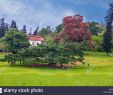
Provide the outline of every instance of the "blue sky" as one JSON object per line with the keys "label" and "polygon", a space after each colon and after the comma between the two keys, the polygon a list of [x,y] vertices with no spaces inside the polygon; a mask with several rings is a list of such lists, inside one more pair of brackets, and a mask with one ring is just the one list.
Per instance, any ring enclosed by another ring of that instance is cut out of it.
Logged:
{"label": "blue sky", "polygon": [[28,28],[33,27],[33,29],[39,25],[41,27],[47,27],[45,26],[49,25],[53,27],[54,27],[62,22],[62,18],[65,16],[74,15],[79,13],[80,14],[84,16],[84,21],[95,21],[104,22],[104,18],[109,7],[108,4],[113,2],[113,0],[0,0],[0,17],[4,17],[8,23],[9,22],[12,20],[16,20],[19,27],[19,29],[23,25],[25,24]]}

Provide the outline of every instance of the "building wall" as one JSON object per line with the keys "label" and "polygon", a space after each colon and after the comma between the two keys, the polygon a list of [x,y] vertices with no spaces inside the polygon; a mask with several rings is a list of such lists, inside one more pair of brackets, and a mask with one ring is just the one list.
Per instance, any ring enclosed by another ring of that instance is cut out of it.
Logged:
{"label": "building wall", "polygon": [[43,42],[39,41],[29,41],[32,47],[35,46],[37,46]]}

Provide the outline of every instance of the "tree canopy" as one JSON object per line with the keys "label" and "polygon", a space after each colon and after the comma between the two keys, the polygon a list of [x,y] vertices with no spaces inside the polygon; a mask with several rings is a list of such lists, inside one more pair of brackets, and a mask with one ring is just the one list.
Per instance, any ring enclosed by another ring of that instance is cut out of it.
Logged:
{"label": "tree canopy", "polygon": [[1,20],[0,18],[0,38],[5,36],[6,30],[7,32],[9,28],[7,22],[6,24],[3,17]]}
{"label": "tree canopy", "polygon": [[7,44],[7,49],[13,53],[17,50],[23,48],[29,47],[29,45],[30,45],[26,34],[21,32],[16,28],[11,28],[6,34],[4,38],[4,39]]}
{"label": "tree canopy", "polygon": [[51,27],[49,26],[45,27],[47,28],[42,28],[38,33],[38,35],[43,36],[43,37],[48,35],[49,34],[53,33],[52,32]]}
{"label": "tree canopy", "polygon": [[104,41],[103,47],[105,52],[107,52],[107,56],[109,52],[110,53],[111,52],[112,44],[112,29],[113,15],[113,4],[110,4],[110,8],[109,8],[106,18],[105,16],[106,26],[106,32],[105,32],[103,37]]}
{"label": "tree canopy", "polygon": [[56,36],[55,40],[56,42],[62,40],[68,41],[79,42],[86,40],[90,40],[91,38],[91,34],[89,30],[88,31],[89,27],[88,23],[84,22],[83,21],[83,16],[82,16],[78,14],[74,16],[70,16],[64,17],[63,22],[63,27],[61,31],[58,36]]}

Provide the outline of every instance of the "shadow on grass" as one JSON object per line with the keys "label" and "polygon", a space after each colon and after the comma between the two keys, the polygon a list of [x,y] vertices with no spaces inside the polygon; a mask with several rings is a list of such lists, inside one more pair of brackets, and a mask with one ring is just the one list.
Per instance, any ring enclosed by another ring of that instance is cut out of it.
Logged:
{"label": "shadow on grass", "polygon": [[39,64],[35,66],[33,65],[34,66],[28,65],[16,64],[14,65],[10,65],[8,66],[13,67],[23,68],[32,69],[53,69],[51,70],[55,69],[53,70],[60,69],[62,69],[56,66],[50,66],[47,64]]}
{"label": "shadow on grass", "polygon": [[77,66],[76,65],[66,68],[68,69],[63,69],[60,67],[55,66],[51,66],[47,64],[38,64],[38,66],[31,66],[18,64],[16,65],[10,65],[8,66],[16,68],[20,68],[23,69],[21,68],[25,69],[24,68],[28,69],[32,69],[43,70],[62,70],[66,71],[70,70],[74,71],[72,70],[85,70],[89,68],[92,68],[92,66],[83,65]]}
{"label": "shadow on grass", "polygon": [[[75,65],[67,68],[68,69],[63,69],[56,66],[51,66],[47,64],[40,64],[31,66],[27,65],[17,64],[13,65],[9,65],[9,67],[16,68],[26,69],[30,69],[43,70],[51,70],[49,71],[54,70],[62,70],[66,71],[64,70],[71,71],[69,70],[73,71],[77,70],[78,71],[84,71],[90,69],[92,69],[94,71],[102,71],[100,70],[104,71],[107,71],[108,69],[108,71],[112,69],[113,68],[113,65],[97,66],[89,65],[89,67],[86,63],[86,65],[77,65],[79,66]],[[2,67],[5,67],[7,65],[2,65]],[[1,66],[0,65],[0,67],[1,67]],[[113,71],[113,70],[112,70],[112,71]]]}

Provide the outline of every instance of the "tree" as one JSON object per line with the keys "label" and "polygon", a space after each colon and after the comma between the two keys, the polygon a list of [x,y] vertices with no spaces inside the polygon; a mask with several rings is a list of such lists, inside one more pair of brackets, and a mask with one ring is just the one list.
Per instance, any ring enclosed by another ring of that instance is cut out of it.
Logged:
{"label": "tree", "polygon": [[27,33],[26,25],[25,24],[21,30],[22,32]]}
{"label": "tree", "polygon": [[63,22],[63,28],[61,32],[60,32],[58,36],[56,36],[55,41],[57,42],[62,40],[66,41],[79,42],[86,40],[90,40],[91,38],[91,34],[89,30],[89,26],[88,23],[84,22],[83,21],[83,16],[81,16],[78,14],[74,16],[70,16],[64,17]]}
{"label": "tree", "polygon": [[39,26],[35,29],[35,30],[33,34],[33,35],[37,35],[38,34]]}
{"label": "tree", "polygon": [[97,35],[99,36],[93,35],[92,38],[93,46],[93,50],[101,52],[99,51],[103,51],[103,45],[102,47],[103,39],[103,35]]}
{"label": "tree", "polygon": [[6,50],[6,46],[7,46],[5,42],[4,43],[3,38],[0,38],[0,52],[4,52]]}
{"label": "tree", "polygon": [[29,31],[28,35],[32,35],[32,27],[30,27],[30,31]]}
{"label": "tree", "polygon": [[58,33],[62,30],[63,26],[63,24],[61,24],[55,27],[56,29],[54,30]]}
{"label": "tree", "polygon": [[112,39],[112,29],[113,15],[113,4],[110,4],[110,8],[109,8],[107,16],[105,17],[106,25],[106,32],[104,34],[103,38],[104,42],[103,45],[104,50],[107,54],[108,55],[111,51],[112,45],[112,41],[111,43]]}
{"label": "tree", "polygon": [[30,46],[30,43],[29,42],[26,34],[21,32],[17,29],[15,28],[11,28],[6,34],[4,38],[5,42],[6,42],[8,51],[13,52],[11,53],[15,53],[18,49],[26,48]]}
{"label": "tree", "polygon": [[51,27],[49,26],[45,27],[47,28],[42,28],[38,33],[38,35],[43,36],[43,37],[48,35],[52,33]]}
{"label": "tree", "polygon": [[17,54],[12,54],[5,56],[5,60],[9,62],[11,62],[11,64],[13,64],[20,61],[21,62],[23,63],[21,64],[33,66],[34,65],[42,63],[43,64],[49,64],[50,66],[54,64],[54,65],[59,64],[61,64],[60,66],[62,67],[60,68],[65,68],[64,66],[69,63],[76,62],[76,61],[83,62],[84,58],[84,56],[83,58],[84,54],[83,52],[79,50],[78,46],[76,46],[76,45],[72,43],[64,44],[62,46],[60,45],[54,44],[56,43],[50,44],[46,43],[48,44],[42,44],[36,47],[34,47],[23,49],[17,52],[15,53]]}
{"label": "tree", "polygon": [[103,31],[104,29],[102,25],[100,23],[96,22],[92,21],[94,22],[89,22],[89,26],[90,30],[93,35],[97,35]]}
{"label": "tree", "polygon": [[6,30],[7,32],[9,28],[7,23],[4,22],[4,18],[3,17],[0,21],[0,38],[4,36],[6,32]]}
{"label": "tree", "polygon": [[16,23],[14,20],[12,20],[10,28],[17,28]]}

